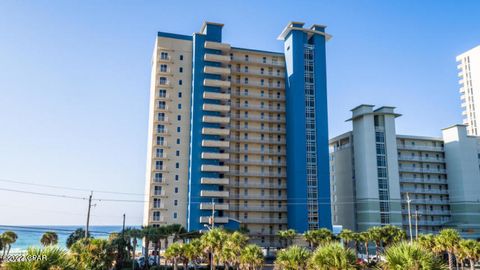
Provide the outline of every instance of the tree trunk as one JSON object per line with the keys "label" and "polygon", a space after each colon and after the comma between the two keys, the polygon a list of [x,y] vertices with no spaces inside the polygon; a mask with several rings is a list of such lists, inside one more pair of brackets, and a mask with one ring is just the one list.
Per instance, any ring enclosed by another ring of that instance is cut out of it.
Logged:
{"label": "tree trunk", "polygon": [[471,270],[475,270],[475,264],[474,260],[470,259],[469,258],[470,268]]}
{"label": "tree trunk", "polygon": [[177,265],[177,260],[175,257],[173,261],[173,266],[174,270],[178,270]]}
{"label": "tree trunk", "polygon": [[356,245],[354,247],[355,251],[355,255],[357,259],[358,257],[358,241],[355,241],[354,245]]}
{"label": "tree trunk", "polygon": [[449,270],[453,270],[453,257],[451,253],[450,252],[446,253],[448,254],[448,264]]}
{"label": "tree trunk", "polygon": [[368,242],[367,242],[364,244],[365,246],[366,260],[368,264],[369,261],[369,253],[368,246]]}
{"label": "tree trunk", "polygon": [[379,243],[377,242],[375,242],[376,253],[376,257],[378,261],[380,250]]}

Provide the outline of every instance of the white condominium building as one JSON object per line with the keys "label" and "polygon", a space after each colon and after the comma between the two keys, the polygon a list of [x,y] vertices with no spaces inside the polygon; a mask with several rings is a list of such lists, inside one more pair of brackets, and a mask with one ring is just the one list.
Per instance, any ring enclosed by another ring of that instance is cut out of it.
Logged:
{"label": "white condominium building", "polygon": [[403,135],[397,135],[395,129],[395,118],[401,116],[394,112],[394,107],[381,107],[375,110],[373,105],[360,105],[352,110],[352,120],[353,130],[330,140],[332,205],[333,224],[357,231],[364,231],[370,227],[390,224],[404,227],[405,231],[410,235],[408,200],[410,200],[410,212],[413,235],[424,233],[435,233],[445,227],[456,227],[463,236],[470,238],[480,238],[480,137],[468,136],[466,125],[455,125],[443,130],[443,138]]}
{"label": "white condominium building", "polygon": [[464,122],[467,126],[468,135],[480,136],[480,61],[480,45],[456,57],[458,64],[459,73],[458,74],[460,78],[459,82],[460,86],[460,91],[464,118]]}

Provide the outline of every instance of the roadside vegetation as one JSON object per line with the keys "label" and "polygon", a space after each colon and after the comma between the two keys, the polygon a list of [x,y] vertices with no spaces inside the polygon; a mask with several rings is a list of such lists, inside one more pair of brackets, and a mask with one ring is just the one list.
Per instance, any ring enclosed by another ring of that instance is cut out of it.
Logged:
{"label": "roadside vegetation", "polygon": [[[188,233],[180,224],[158,227],[128,228],[122,232],[111,234],[108,239],[95,239],[90,236],[85,238],[85,232],[81,229],[76,230],[67,240],[68,250],[58,248],[58,236],[53,232],[45,232],[40,241],[43,248],[28,248],[27,255],[42,259],[30,261],[4,263],[2,269],[14,270],[107,270],[148,269],[152,270],[165,269],[217,269],[250,270],[263,269],[266,265],[265,250],[251,242],[246,234],[240,231],[229,231],[219,228],[212,229],[202,233]],[[480,261],[480,243],[474,240],[462,239],[455,229],[444,229],[437,235],[419,235],[417,239],[409,242],[403,229],[391,225],[382,227],[372,227],[367,231],[359,233],[344,229],[338,236],[326,229],[313,230],[300,235],[292,230],[278,231],[279,244],[280,248],[274,252],[275,259],[270,267],[279,270],[351,270],[359,269],[398,270],[432,270],[475,269],[475,265]],[[8,255],[11,247],[18,237],[14,232],[8,231],[0,235],[0,254],[3,258]],[[145,240],[151,253],[146,257],[140,256],[137,246],[141,239]]]}

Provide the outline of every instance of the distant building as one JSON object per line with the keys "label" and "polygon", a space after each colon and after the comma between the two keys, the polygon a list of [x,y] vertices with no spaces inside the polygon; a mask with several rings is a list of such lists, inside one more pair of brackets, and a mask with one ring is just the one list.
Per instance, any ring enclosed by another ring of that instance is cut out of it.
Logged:
{"label": "distant building", "polygon": [[363,231],[373,226],[380,226],[389,224],[401,226],[409,233],[408,207],[407,198],[411,200],[411,214],[412,234],[415,235],[416,224],[420,233],[435,233],[446,227],[456,227],[464,237],[480,238],[480,137],[468,136],[466,125],[457,125],[444,129],[442,138],[404,135],[397,135],[395,128],[395,118],[399,117],[392,107],[381,107],[375,110],[373,105],[360,105],[352,110],[352,131],[345,133],[330,140],[332,205],[333,224],[357,231]]}
{"label": "distant building", "polygon": [[461,86],[460,91],[464,118],[464,122],[467,126],[468,135],[480,136],[480,46],[478,46],[456,57],[458,65],[460,81],[459,82]]}
{"label": "distant building", "polygon": [[284,53],[234,47],[222,41],[223,24],[206,22],[198,33],[183,35],[159,32],[156,39],[152,65],[149,124],[144,225],[182,224],[189,230],[202,230],[211,222],[212,208],[215,207],[215,225],[230,228],[246,227],[261,246],[278,246],[277,231],[290,228],[300,232],[321,227],[332,228],[331,219],[328,142],[325,43],[330,37],[325,31],[325,26],[317,25],[305,29],[303,23],[293,22],[286,26],[278,38],[284,42]]}

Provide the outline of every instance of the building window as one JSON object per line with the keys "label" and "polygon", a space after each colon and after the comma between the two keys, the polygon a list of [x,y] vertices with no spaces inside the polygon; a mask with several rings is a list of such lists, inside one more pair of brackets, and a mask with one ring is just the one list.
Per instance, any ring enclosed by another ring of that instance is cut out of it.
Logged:
{"label": "building window", "polygon": [[164,89],[160,89],[158,93],[159,97],[164,98],[167,96],[167,91]]}
{"label": "building window", "polygon": [[180,55],[179,58],[182,62],[184,57],[183,56],[183,55]]}
{"label": "building window", "polygon": [[174,192],[177,193],[178,193],[178,187],[175,187]]}
{"label": "building window", "polygon": [[177,144],[180,144],[180,140],[179,137],[176,141]]}
{"label": "building window", "polygon": [[180,67],[179,70],[180,73],[183,73],[183,67]]}
{"label": "building window", "polygon": [[249,80],[248,78],[244,78],[244,83],[247,84],[248,84]]}
{"label": "building window", "polygon": [[180,132],[181,128],[179,127],[177,127],[177,132]]}
{"label": "building window", "polygon": [[181,109],[182,108],[181,104],[179,104],[177,105],[178,109]]}
{"label": "building window", "polygon": [[182,98],[182,92],[178,92],[178,98]]}
{"label": "building window", "polygon": [[174,212],[173,214],[173,218],[176,219],[177,219],[177,212]]}
{"label": "building window", "polygon": [[176,165],[175,165],[177,169],[179,168],[179,164],[180,163],[176,162]]}
{"label": "building window", "polygon": [[168,84],[167,83],[167,78],[165,77],[160,77],[159,80],[159,84],[164,85]]}
{"label": "building window", "polygon": [[160,71],[163,72],[167,72],[167,65],[163,64],[161,65],[160,66]]}
{"label": "building window", "polygon": [[153,221],[160,221],[161,217],[160,216],[160,212],[158,211],[154,211],[153,214]]}
{"label": "building window", "polygon": [[176,156],[179,156],[180,155],[180,151],[178,149],[176,152]]}
{"label": "building window", "polygon": [[177,120],[180,121],[181,121],[181,115],[177,115]]}
{"label": "building window", "polygon": [[183,81],[181,80],[179,80],[178,84],[181,85],[183,84]]}
{"label": "building window", "polygon": [[177,206],[178,204],[178,200],[174,200],[174,206]]}
{"label": "building window", "polygon": [[166,52],[161,52],[161,59],[164,60],[168,60],[169,58],[168,53]]}
{"label": "building window", "polygon": [[249,61],[249,56],[247,55],[245,55],[245,61]]}
{"label": "building window", "polygon": [[179,176],[177,175],[175,175],[175,181],[178,181],[179,180]]}

